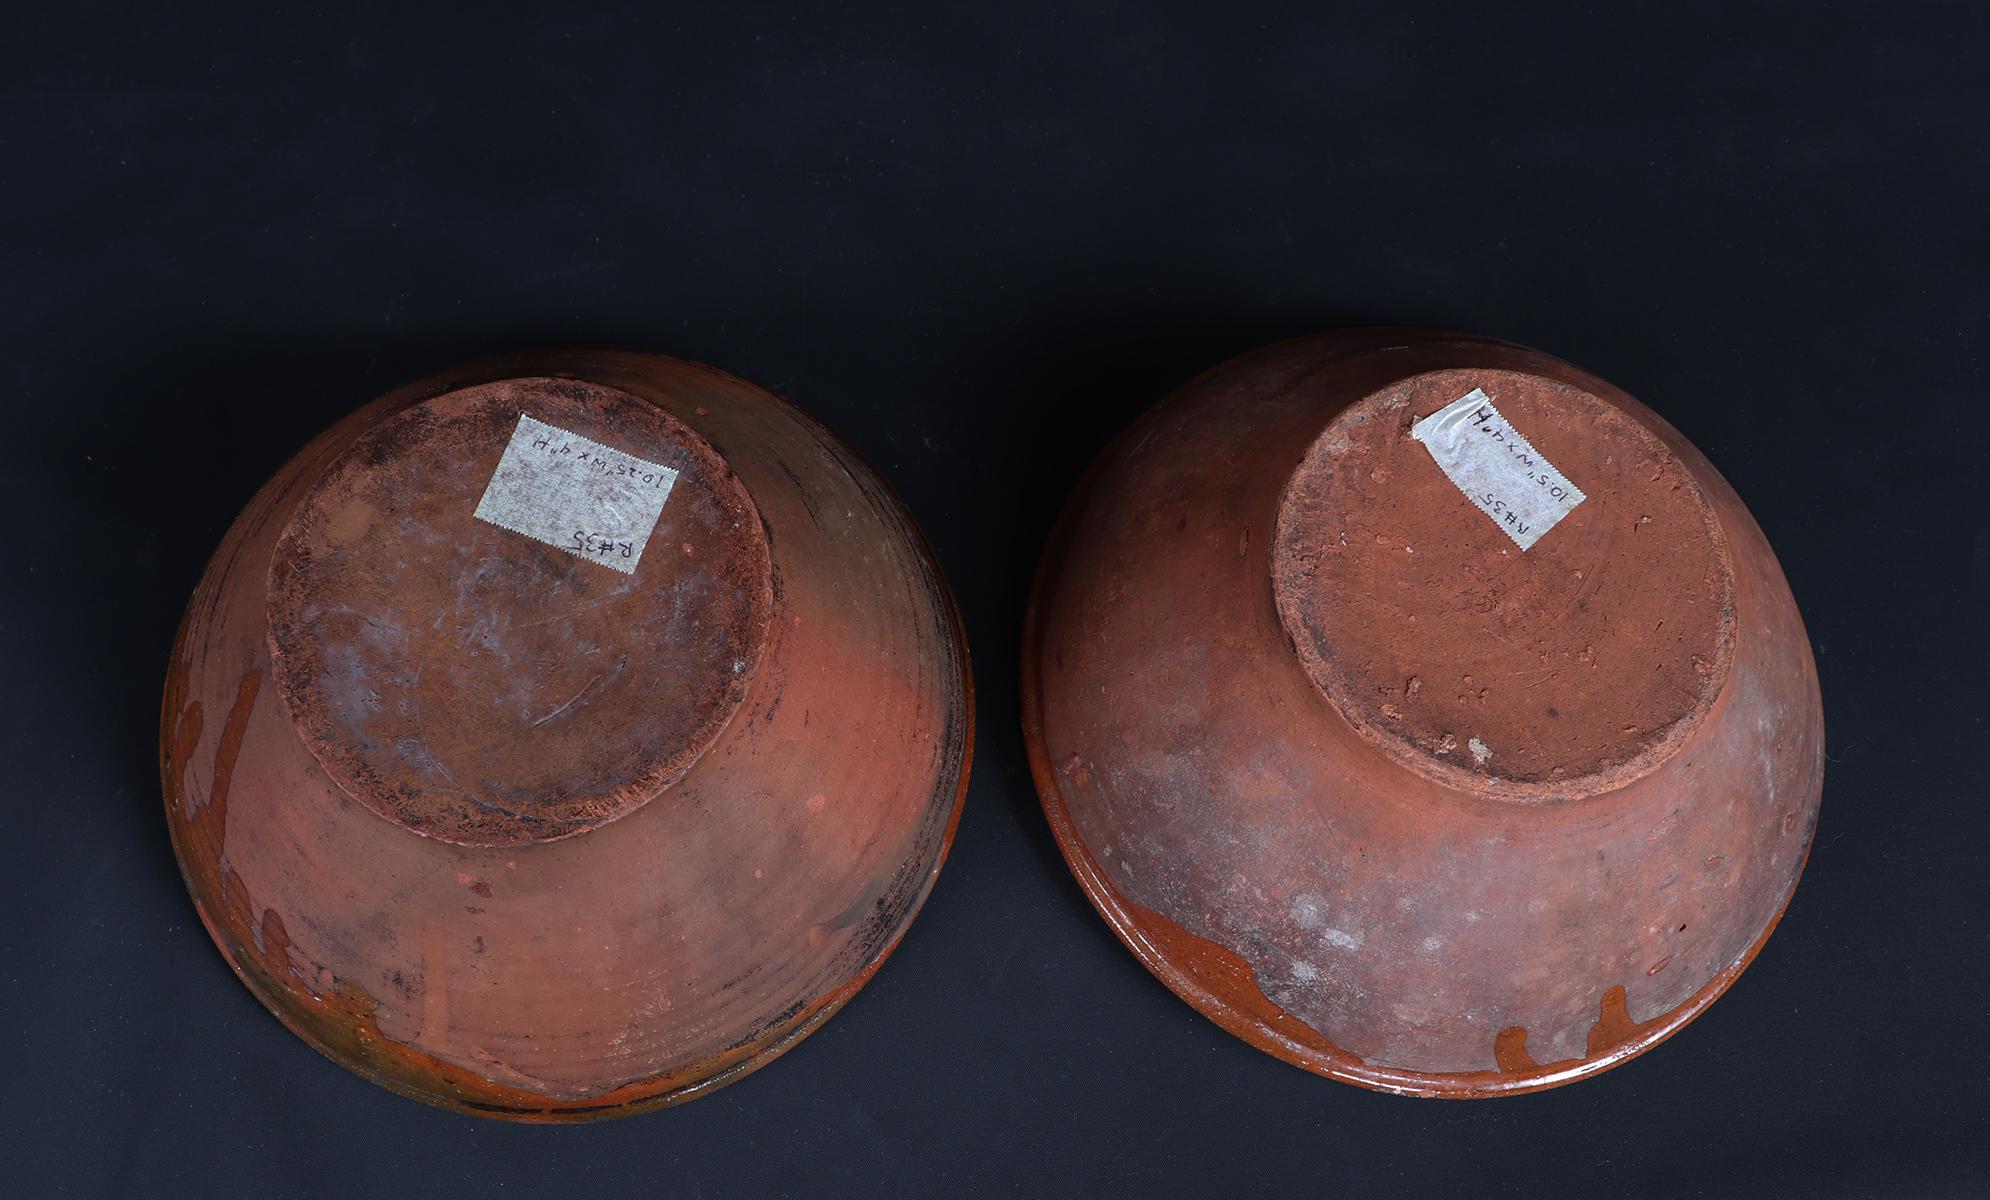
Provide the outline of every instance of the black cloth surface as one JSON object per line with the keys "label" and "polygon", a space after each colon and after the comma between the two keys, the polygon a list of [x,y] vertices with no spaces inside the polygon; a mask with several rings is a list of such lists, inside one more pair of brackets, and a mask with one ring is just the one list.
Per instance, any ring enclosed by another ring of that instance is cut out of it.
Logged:
{"label": "black cloth surface", "polygon": [[[127,3],[15,5],[0,25],[0,341],[10,542],[0,585],[8,833],[0,839],[0,1021],[14,1036],[0,1079],[0,1193],[16,1196],[1983,1195],[1990,1173],[1984,685],[1990,561],[1981,418],[1990,327],[1990,18],[1975,4],[1648,5],[694,5],[246,8]],[[170,638],[207,555],[257,486],[322,427],[398,382],[485,352],[571,342],[647,348],[713,363],[791,396],[874,461],[928,533],[959,597],[976,656],[980,725],[971,795],[948,866],[901,949],[843,1013],[763,1072],[690,1105],[621,1122],[552,1130],[481,1122],[400,1099],[323,1060],[277,1024],[233,978],[195,919],[164,834],[155,761],[158,701]],[[1048,525],[1086,463],[1125,422],[1193,374],[1270,340],[1353,323],[1417,323],[1493,334],[1565,357],[1640,396],[1701,446],[1742,495],[1780,553],[1819,655],[1831,755],[1816,850],[1784,924],[1736,987],[1669,1044],[1595,1080],[1527,1098],[1466,1103],[1404,1100],[1316,1078],[1248,1047],[1180,1003],[1118,944],[1065,869],[1036,804],[1018,727],[1016,668],[1023,597]]]}

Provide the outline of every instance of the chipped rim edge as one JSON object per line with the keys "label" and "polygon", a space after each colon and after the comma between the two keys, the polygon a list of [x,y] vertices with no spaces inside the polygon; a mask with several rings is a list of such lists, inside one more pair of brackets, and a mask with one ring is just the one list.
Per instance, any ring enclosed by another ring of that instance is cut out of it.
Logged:
{"label": "chipped rim edge", "polygon": [[[1318,1075],[1379,1092],[1422,1098],[1481,1099],[1543,1091],[1593,1076],[1634,1059],[1677,1033],[1727,991],[1759,954],[1787,911],[1815,844],[1819,803],[1806,830],[1804,846],[1782,898],[1754,941],[1681,1004],[1648,1023],[1638,1034],[1598,1056],[1544,1065],[1530,1071],[1422,1072],[1375,1065],[1340,1047],[1297,1017],[1286,1014],[1321,1043],[1312,1047],[1237,1009],[1181,968],[1145,934],[1144,922],[1168,923],[1186,936],[1228,950],[1123,897],[1109,881],[1078,832],[1056,780],[1042,728],[1041,677],[1041,612],[1064,559],[1072,524],[1091,497],[1104,464],[1125,434],[1124,430],[1096,456],[1070,494],[1051,529],[1030,588],[1024,614],[1019,681],[1022,729],[1031,772],[1044,814],[1063,857],[1092,906],[1139,961],[1174,994],[1229,1033],[1269,1055]],[[1322,336],[1315,334],[1288,339],[1233,357],[1190,378],[1160,404],[1199,381],[1270,350]],[[1800,643],[1815,679],[1814,655],[1807,634]],[[1326,331],[1331,335],[1359,334],[1356,328]],[[1285,1014],[1285,1010],[1266,998],[1267,1007]]]}

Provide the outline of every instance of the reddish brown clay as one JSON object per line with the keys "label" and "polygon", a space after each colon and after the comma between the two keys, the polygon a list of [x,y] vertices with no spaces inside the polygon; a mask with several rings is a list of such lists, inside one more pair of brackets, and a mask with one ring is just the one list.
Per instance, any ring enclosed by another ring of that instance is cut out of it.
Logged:
{"label": "reddish brown clay", "polygon": [[[374,402],[318,438],[261,490],[227,535],[192,599],[176,646],[163,704],[161,771],[174,847],[204,923],[245,984],[293,1031],[340,1063],[400,1093],[478,1115],[543,1122],[620,1115],[697,1096],[754,1069],[821,1024],[869,978],[905,931],[938,874],[959,815],[970,761],[972,710],[967,653],[947,590],[915,527],[873,472],[822,428],[771,394],[710,368],[652,356],[582,350],[482,361],[415,384]],[[632,575],[473,517],[520,413],[680,473]]]}
{"label": "reddish brown clay", "polygon": [[[1604,1070],[1667,1038],[1727,988],[1763,944],[1790,897],[1813,835],[1822,781],[1822,716],[1810,646],[1777,561],[1745,508],[1712,466],[1669,425],[1613,386],[1546,355],[1484,339],[1416,330],[1361,330],[1276,345],[1215,369],[1146,414],[1103,455],[1067,509],[1039,572],[1024,641],[1024,728],[1043,805],[1071,866],[1103,916],[1158,977],[1221,1026],[1275,1055],[1330,1077],[1409,1095],[1482,1096],[1548,1088]],[[1410,426],[1476,388],[1588,497],[1525,552],[1448,479]]]}

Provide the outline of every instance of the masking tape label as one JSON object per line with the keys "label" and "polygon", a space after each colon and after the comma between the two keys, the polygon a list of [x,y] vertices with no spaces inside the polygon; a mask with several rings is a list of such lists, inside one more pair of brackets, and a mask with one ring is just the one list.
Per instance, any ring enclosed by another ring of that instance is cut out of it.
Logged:
{"label": "masking tape label", "polygon": [[474,514],[479,519],[627,574],[633,573],[679,473],[676,469],[649,462],[522,415]]}
{"label": "masking tape label", "polygon": [[1476,506],[1504,530],[1524,552],[1587,497],[1502,416],[1484,391],[1477,388],[1412,426],[1412,438],[1423,444],[1449,479]]}

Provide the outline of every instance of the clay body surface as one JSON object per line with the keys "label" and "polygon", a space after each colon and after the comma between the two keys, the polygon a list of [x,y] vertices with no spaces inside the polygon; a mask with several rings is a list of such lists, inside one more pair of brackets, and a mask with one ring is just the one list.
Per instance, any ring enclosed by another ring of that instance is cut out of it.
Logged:
{"label": "clay body surface", "polygon": [[[1810,845],[1822,785],[1822,715],[1807,637],[1773,554],[1732,489],[1679,433],[1621,390],[1543,354],[1483,339],[1418,330],[1360,330],[1283,343],[1212,370],[1149,412],[1105,452],[1067,509],[1040,570],[1025,636],[1025,726],[1038,788],[1067,858],[1097,907],[1154,972],[1202,1011],[1261,1048],[1331,1077],[1410,1094],[1474,1096],[1550,1087],[1616,1064],[1674,1032],[1728,986],[1757,951],[1787,902]],[[1586,496],[1526,551],[1463,493],[1413,435],[1415,424],[1476,389]]]}
{"label": "clay body surface", "polygon": [[[692,363],[624,352],[573,350],[483,361],[408,386],[355,413],[312,443],[259,493],[226,537],[189,605],[171,665],[162,717],[162,780],[175,850],[205,924],[244,982],[294,1031],[344,1065],[418,1099],[484,1115],[544,1122],[622,1114],[697,1096],[762,1064],[820,1024],[862,986],[902,936],[937,876],[960,812],[973,732],[968,660],[952,602],[919,532],[869,467],[813,421],[754,385]],[[647,544],[628,572],[603,565],[579,528],[581,554],[475,518],[475,510],[522,414],[676,475]]]}

